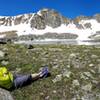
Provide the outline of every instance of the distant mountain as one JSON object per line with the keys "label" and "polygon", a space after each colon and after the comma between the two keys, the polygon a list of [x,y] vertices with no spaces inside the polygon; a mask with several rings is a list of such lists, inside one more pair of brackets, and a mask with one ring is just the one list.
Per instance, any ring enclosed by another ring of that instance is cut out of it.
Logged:
{"label": "distant mountain", "polygon": [[94,39],[100,39],[100,14],[96,14],[96,15],[90,17],[82,16],[78,16],[78,17],[74,19],[70,19],[63,16],[59,13],[56,11],[52,9],[48,9],[44,8],[36,13],[25,14],[16,16],[0,16],[0,38],[11,38],[20,37],[21,39],[28,38],[35,39],[53,38],[70,39],[72,38],[81,40]]}

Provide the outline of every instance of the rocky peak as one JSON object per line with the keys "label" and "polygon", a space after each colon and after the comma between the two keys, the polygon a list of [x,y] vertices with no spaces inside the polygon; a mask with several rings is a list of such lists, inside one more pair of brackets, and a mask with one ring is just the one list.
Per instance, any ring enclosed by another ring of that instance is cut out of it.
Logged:
{"label": "rocky peak", "polygon": [[45,25],[47,25],[53,28],[57,28],[58,27],[62,24],[66,24],[66,25],[71,21],[69,19],[64,17],[59,13],[53,9],[47,9],[45,8],[41,10],[36,14],[38,15],[37,18],[38,20],[38,16],[41,20],[44,20],[39,22],[43,22],[41,24],[45,23]]}
{"label": "rocky peak", "polygon": [[69,19],[64,17],[56,11],[52,9],[46,9],[46,8],[41,10],[35,14],[34,15],[34,16],[31,20],[31,26],[33,30],[33,28],[40,29],[45,29],[46,25],[52,27],[52,28],[56,28],[60,26],[62,25],[60,24],[64,24],[68,25],[70,22],[70,20]]}
{"label": "rocky peak", "polygon": [[67,25],[70,21],[69,19],[64,17],[56,11],[52,9],[47,9],[45,8],[41,10],[34,14],[35,13],[31,14],[26,14],[20,15],[9,17],[10,16],[6,17],[0,17],[0,27],[1,25],[8,26],[17,25],[27,23],[25,24],[30,24],[31,28],[34,29],[34,28],[39,29],[44,29],[46,26],[47,25],[53,28],[59,27],[61,24],[65,24]]}
{"label": "rocky peak", "polygon": [[47,11],[42,11],[41,13],[45,20],[47,25],[53,27],[54,28],[58,27],[62,24],[61,19],[61,15],[57,12],[53,10],[49,10]]}
{"label": "rocky peak", "polygon": [[100,23],[100,14],[97,14],[92,17],[95,19]]}

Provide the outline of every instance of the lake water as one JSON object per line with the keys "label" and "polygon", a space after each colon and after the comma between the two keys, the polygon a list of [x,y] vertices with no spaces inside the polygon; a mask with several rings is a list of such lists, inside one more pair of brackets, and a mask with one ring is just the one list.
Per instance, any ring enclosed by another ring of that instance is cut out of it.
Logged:
{"label": "lake water", "polygon": [[30,41],[32,40],[24,41],[18,41],[13,43],[18,44],[66,44],[79,45],[100,45],[100,41],[95,41],[91,40],[93,41],[89,40],[84,40],[86,41],[82,40],[68,39],[45,39],[41,40],[34,40]]}

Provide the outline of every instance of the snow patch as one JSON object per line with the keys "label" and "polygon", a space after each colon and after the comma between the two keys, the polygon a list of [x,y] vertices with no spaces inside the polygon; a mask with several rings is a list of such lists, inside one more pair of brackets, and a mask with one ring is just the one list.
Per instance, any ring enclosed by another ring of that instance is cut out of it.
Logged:
{"label": "snow patch", "polygon": [[93,19],[89,19],[91,20],[83,20],[79,23],[82,24],[83,24],[83,25],[87,23],[90,23],[91,25],[92,31],[93,33],[97,31],[100,31],[100,24],[97,20]]}

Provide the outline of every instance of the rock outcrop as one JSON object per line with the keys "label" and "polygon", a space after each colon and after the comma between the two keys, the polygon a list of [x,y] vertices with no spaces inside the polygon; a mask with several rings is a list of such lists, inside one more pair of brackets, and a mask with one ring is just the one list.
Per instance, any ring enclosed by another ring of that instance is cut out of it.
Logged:
{"label": "rock outcrop", "polygon": [[0,88],[0,100],[14,100],[12,96],[9,91],[5,90]]}

